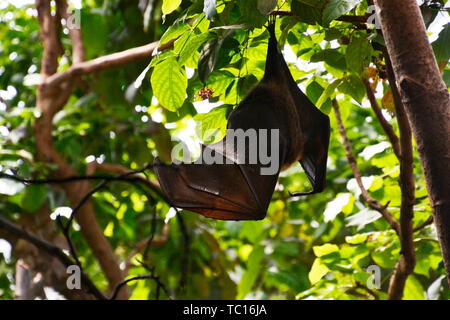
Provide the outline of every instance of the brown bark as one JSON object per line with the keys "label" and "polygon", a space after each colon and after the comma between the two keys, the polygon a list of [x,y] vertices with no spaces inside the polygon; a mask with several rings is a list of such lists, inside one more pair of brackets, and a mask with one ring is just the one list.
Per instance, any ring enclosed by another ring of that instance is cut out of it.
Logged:
{"label": "brown bark", "polygon": [[[156,41],[149,44],[119,52],[114,53],[97,58],[89,61],[85,61],[74,64],[63,72],[54,74],[44,81],[42,85],[45,86],[54,86],[69,80],[73,79],[73,77],[85,74],[98,72],[107,69],[122,66],[141,59],[150,58],[153,52],[159,46],[159,41]],[[158,49],[159,51],[163,51],[173,46],[175,39],[161,45]]]}
{"label": "brown bark", "polygon": [[447,273],[447,277],[450,283],[450,137],[450,97],[447,89],[441,77],[437,63],[427,36],[425,26],[418,6],[415,0],[394,1],[388,0],[375,0],[374,2],[379,8],[379,16],[389,56],[390,56],[396,81],[416,142],[421,164],[423,170],[443,257],[444,263]]}
{"label": "brown bark", "polygon": [[[37,107],[41,112],[41,116],[35,120],[34,131],[39,158],[48,163],[56,164],[58,168],[54,174],[60,177],[66,177],[76,175],[75,170],[69,166],[59,154],[53,145],[52,132],[52,124],[53,116],[64,106],[72,91],[75,79],[71,78],[57,86],[39,86],[37,94]],[[84,237],[97,259],[108,280],[110,291],[114,290],[117,284],[123,281],[123,276],[118,262],[110,245],[97,222],[91,203],[87,202],[78,213],[76,217]],[[50,12],[50,0],[38,0],[36,4],[41,28],[41,38],[44,48],[41,74],[44,81],[56,72],[58,63],[58,52],[54,49],[58,47],[59,37],[54,28],[54,19]],[[90,183],[85,181],[64,184],[64,188],[72,205],[76,205],[90,189]],[[74,54],[81,58],[80,48],[83,44],[77,43],[74,47]],[[121,290],[118,298],[125,299],[129,296],[127,290]],[[77,35],[71,39],[82,40]]]}
{"label": "brown bark", "polygon": [[407,278],[414,270],[415,264],[415,252],[413,240],[413,221],[415,198],[415,185],[413,171],[414,167],[412,139],[412,134],[410,125],[406,115],[405,109],[398,90],[389,55],[385,51],[385,57],[389,82],[394,99],[395,108],[400,135],[400,153],[399,157],[400,165],[400,177],[399,182],[401,190],[400,229],[401,256],[395,268],[394,274],[391,278],[388,293],[388,299],[393,300],[399,300],[402,298]]}
{"label": "brown bark", "polygon": [[[20,257],[31,272],[36,273],[41,273],[46,286],[50,286],[62,294],[69,299],[92,299],[91,293],[95,295],[98,299],[105,299],[103,293],[95,286],[87,275],[82,270],[81,277],[83,290],[70,290],[66,285],[67,275],[66,268],[74,263],[54,242],[65,248],[64,240],[57,232],[54,224],[50,219],[48,210],[42,208],[33,214],[27,214],[19,221],[20,225],[14,223],[0,216],[0,229],[6,231],[2,235],[13,245],[14,255]],[[29,295],[26,296],[31,298],[39,292],[31,292],[32,288],[28,284]]]}

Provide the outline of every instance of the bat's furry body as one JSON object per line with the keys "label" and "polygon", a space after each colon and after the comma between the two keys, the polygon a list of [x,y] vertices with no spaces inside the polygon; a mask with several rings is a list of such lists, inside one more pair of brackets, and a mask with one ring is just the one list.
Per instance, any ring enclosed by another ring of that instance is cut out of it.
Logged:
{"label": "bat's furry body", "polygon": [[[282,55],[278,50],[273,23],[268,28],[270,33],[264,78],[250,92],[229,116],[227,129],[279,129],[279,148],[278,158],[280,167],[275,174],[261,175],[261,168],[266,167],[259,161],[255,164],[242,163],[237,160],[240,156],[249,159],[249,149],[247,144],[243,155],[238,152],[228,135],[220,142],[202,146],[202,151],[214,152],[223,159],[222,164],[180,164],[164,165],[156,158],[154,168],[162,189],[173,206],[190,210],[211,218],[227,220],[259,220],[265,217],[276,183],[280,171],[299,160],[312,184],[312,191],[295,195],[311,194],[321,192],[325,186],[326,164],[330,131],[329,118],[317,109],[300,90],[291,75]],[[273,151],[270,138],[266,138],[269,149]],[[258,145],[264,137],[258,134]]]}

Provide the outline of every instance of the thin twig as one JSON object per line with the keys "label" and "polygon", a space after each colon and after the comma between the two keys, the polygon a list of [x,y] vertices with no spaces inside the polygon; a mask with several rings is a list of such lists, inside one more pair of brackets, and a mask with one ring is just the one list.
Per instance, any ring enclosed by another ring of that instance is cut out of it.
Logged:
{"label": "thin twig", "polygon": [[372,296],[375,300],[379,300],[379,297],[377,293],[376,292],[365,285],[358,281],[356,283],[356,288],[360,288],[364,290]]}
{"label": "thin twig", "polygon": [[373,90],[368,79],[363,78],[362,80],[366,88],[367,96],[370,102],[372,108],[378,120],[390,141],[394,152],[398,159],[400,159],[400,148],[399,139],[396,134],[391,124],[387,121],[383,115],[380,107],[377,101]]}
{"label": "thin twig", "polygon": [[337,100],[333,99],[332,103],[333,107],[335,113],[339,131],[342,138],[345,151],[349,164],[354,176],[361,191],[361,195],[371,208],[377,211],[382,214],[393,230],[394,230],[399,234],[400,232],[399,223],[393,218],[391,214],[387,209],[387,205],[383,205],[378,201],[370,196],[368,192],[364,186],[362,182],[362,177],[361,173],[358,168],[356,159],[353,154],[349,140],[340,114],[339,107]]}
{"label": "thin twig", "polygon": [[[352,23],[355,24],[360,24],[367,23],[367,21],[370,16],[370,14],[367,14],[363,15],[343,15],[335,19],[335,20],[339,21]],[[272,10],[272,11],[267,14],[267,15],[288,16],[296,16],[294,15],[296,14],[289,10]]]}
{"label": "thin twig", "polygon": [[391,279],[388,292],[388,299],[401,299],[403,293],[407,278],[414,270],[416,262],[415,252],[413,238],[413,222],[415,198],[414,164],[412,138],[412,133],[409,121],[406,114],[405,108],[400,96],[390,58],[385,48],[383,51],[386,63],[387,73],[391,90],[393,95],[397,119],[400,135],[400,176],[399,183],[401,191],[400,226],[401,257],[396,266],[394,274]]}
{"label": "thin twig", "polygon": [[74,259],[77,265],[82,269],[82,266],[77,253],[74,245],[70,237],[70,233],[68,229],[66,229],[62,221],[62,219],[61,215],[58,215],[56,218],[57,223],[63,234],[65,238],[67,243],[68,243],[69,249],[71,255]]}
{"label": "thin twig", "polygon": [[157,285],[157,298],[159,298],[159,288],[163,289],[169,299],[172,300],[172,299],[168,291],[163,284],[157,275],[156,277],[153,273],[143,275],[139,275],[125,280],[117,284],[117,285],[113,293],[109,299],[110,300],[115,300],[121,288],[130,282],[133,281],[145,279],[151,279],[155,281]]}
{"label": "thin twig", "polygon": [[184,244],[184,248],[182,266],[182,272],[180,284],[180,287],[183,288],[185,287],[188,273],[189,256],[190,244],[190,240],[186,225],[183,218],[179,212],[180,211],[176,210],[176,214],[177,218],[183,238]]}
{"label": "thin twig", "polygon": [[413,232],[416,232],[421,230],[427,226],[432,224],[434,221],[432,214],[428,219],[421,224],[419,225],[413,229]]}
{"label": "thin twig", "polygon": [[[46,252],[50,255],[56,257],[61,263],[67,267],[73,265],[74,263],[60,248],[51,243],[46,240],[39,237],[29,232],[22,227],[0,216],[0,227],[6,230],[10,233],[33,244],[38,248]],[[84,284],[89,292],[93,294],[96,298],[102,300],[106,300],[107,298],[95,285],[87,274],[81,269],[81,279]]]}

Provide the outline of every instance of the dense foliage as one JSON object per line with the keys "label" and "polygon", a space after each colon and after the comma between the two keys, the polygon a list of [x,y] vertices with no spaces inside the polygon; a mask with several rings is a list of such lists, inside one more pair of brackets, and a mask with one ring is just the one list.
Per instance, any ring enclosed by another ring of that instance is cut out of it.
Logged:
{"label": "dense foliage", "polygon": [[[189,237],[187,248],[174,210],[157,195],[137,185],[124,182],[112,182],[92,197],[97,220],[123,266],[130,259],[129,277],[148,272],[140,263],[145,251],[135,252],[136,245],[153,231],[156,238],[166,238],[150,246],[146,261],[175,298],[210,299],[260,298],[265,299],[386,299],[390,276],[400,255],[400,240],[379,212],[370,209],[363,199],[346,157],[331,101],[337,99],[348,136],[366,187],[372,197],[388,207],[394,218],[399,219],[401,196],[399,184],[399,162],[366,97],[366,87],[361,79],[369,79],[385,115],[397,133],[398,127],[382,54],[374,44],[384,44],[376,29],[361,28],[361,23],[335,20],[343,15],[362,16],[368,11],[368,2],[359,0],[227,1],[137,1],[117,0],[109,1],[83,0],[80,19],[87,60],[159,40],[163,44],[176,39],[173,46],[149,59],[82,77],[66,105],[54,118],[53,138],[60,155],[81,174],[85,174],[87,162],[114,163],[132,169],[142,168],[158,155],[169,162],[171,147],[184,142],[198,155],[200,142],[209,143],[223,138],[227,115],[263,75],[268,36],[265,27],[268,12],[275,8],[294,14],[278,17],[276,33],[294,78],[307,95],[332,120],[326,191],[309,197],[289,198],[289,192],[308,190],[309,183],[300,166],[296,165],[281,174],[266,218],[262,221],[228,222],[211,220],[187,211],[181,212]],[[41,68],[42,44],[39,40],[40,29],[34,5],[15,6],[2,3],[0,9],[0,170],[25,177],[46,178],[53,168],[37,159],[33,125],[40,112],[36,108],[36,86]],[[445,272],[434,226],[430,224],[413,234],[417,263],[406,283],[404,299],[450,298],[443,279]],[[55,184],[25,185],[2,177],[0,181],[0,214],[14,220],[46,206],[54,213],[60,213],[70,205],[64,192]],[[418,156],[414,149],[414,173],[415,185],[414,226],[419,226],[431,216],[431,210]],[[75,222],[71,235],[82,264],[95,283],[105,290],[107,282]],[[12,299],[16,256],[10,254],[6,240],[0,240],[0,298]],[[432,44],[448,85],[450,72],[448,68],[450,24],[446,24]],[[130,283],[132,299],[155,299],[157,284],[150,279]],[[57,71],[64,71],[71,63],[71,41],[64,31],[62,41],[64,52]],[[380,287],[373,287],[372,266],[378,266],[381,273]],[[448,21],[448,12],[434,9],[428,27],[437,17]],[[212,97],[203,101],[200,92],[204,88],[211,89]],[[210,129],[218,129],[214,137],[204,135]],[[150,169],[148,178],[157,180]],[[142,83],[137,78],[144,75]]]}

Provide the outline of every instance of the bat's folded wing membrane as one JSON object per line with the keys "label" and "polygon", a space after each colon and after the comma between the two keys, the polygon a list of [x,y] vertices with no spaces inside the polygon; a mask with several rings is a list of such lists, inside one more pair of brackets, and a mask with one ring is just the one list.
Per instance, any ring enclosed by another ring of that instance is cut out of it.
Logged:
{"label": "bat's folded wing membrane", "polygon": [[299,161],[303,168],[312,186],[312,190],[310,192],[302,193],[295,193],[294,196],[313,194],[321,192],[326,188],[326,169],[330,132],[330,126],[328,117],[324,117],[321,124],[317,126],[321,130],[316,130],[308,139],[306,143],[302,159]]}
{"label": "bat's folded wing membrane", "polygon": [[235,163],[227,164],[198,164],[194,163],[165,165],[155,160],[155,172],[161,184],[161,187],[173,206],[199,213],[210,218],[225,220],[259,220],[265,217],[267,208],[275,186],[278,175],[266,176],[259,174],[258,165],[240,165]]}

